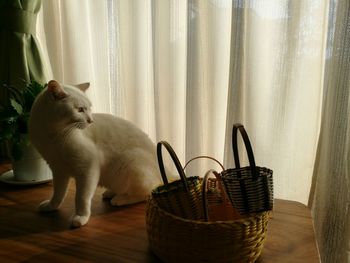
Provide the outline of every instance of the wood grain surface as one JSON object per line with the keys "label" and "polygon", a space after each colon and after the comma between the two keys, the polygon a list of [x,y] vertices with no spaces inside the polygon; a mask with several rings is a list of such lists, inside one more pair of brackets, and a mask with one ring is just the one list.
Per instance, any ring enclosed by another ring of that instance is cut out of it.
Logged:
{"label": "wood grain surface", "polygon": [[[72,182],[67,197],[59,211],[50,213],[37,213],[37,206],[40,202],[50,197],[52,189],[51,183],[34,186],[16,186],[0,183],[0,262],[102,262],[120,262],[124,263],[133,262],[141,263],[146,262],[154,263],[161,262],[149,251],[145,228],[144,203],[125,207],[111,207],[107,201],[103,201],[101,195],[101,188],[96,192],[92,206],[92,215],[88,225],[79,229],[70,229],[70,217],[73,211],[74,203],[74,186]],[[267,237],[262,254],[257,263],[319,262],[310,212],[308,208],[299,203],[281,200],[275,200],[273,216],[269,223]],[[9,169],[10,165],[0,165],[0,174]]]}

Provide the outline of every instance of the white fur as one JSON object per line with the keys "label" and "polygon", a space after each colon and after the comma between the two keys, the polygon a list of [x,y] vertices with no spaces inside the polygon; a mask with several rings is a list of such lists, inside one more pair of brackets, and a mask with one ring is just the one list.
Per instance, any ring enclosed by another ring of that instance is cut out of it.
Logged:
{"label": "white fur", "polygon": [[111,205],[123,205],[144,201],[153,188],[161,183],[156,155],[155,145],[147,135],[130,122],[108,114],[92,114],[90,110],[91,103],[81,90],[86,90],[86,85],[78,88],[70,86],[64,86],[55,81],[50,81],[48,86],[37,98],[33,106],[29,122],[30,140],[48,163],[53,173],[53,195],[51,199],[41,203],[39,207],[40,211],[51,211],[59,208],[65,196],[70,177],[76,180],[76,210],[71,223],[77,227],[84,225],[89,221],[91,201],[97,185],[103,186],[107,189],[103,196],[111,199]]}

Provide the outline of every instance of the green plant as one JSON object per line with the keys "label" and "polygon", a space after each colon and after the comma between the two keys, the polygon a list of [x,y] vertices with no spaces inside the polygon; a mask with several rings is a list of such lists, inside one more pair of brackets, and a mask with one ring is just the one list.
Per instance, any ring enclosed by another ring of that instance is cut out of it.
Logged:
{"label": "green plant", "polygon": [[33,81],[27,84],[21,89],[12,86],[2,85],[6,92],[6,95],[0,103],[0,142],[8,145],[11,157],[15,160],[19,160],[23,154],[21,150],[28,142],[22,134],[28,134],[28,121],[30,114],[31,108],[37,95],[46,87],[46,84],[42,85],[35,81]]}

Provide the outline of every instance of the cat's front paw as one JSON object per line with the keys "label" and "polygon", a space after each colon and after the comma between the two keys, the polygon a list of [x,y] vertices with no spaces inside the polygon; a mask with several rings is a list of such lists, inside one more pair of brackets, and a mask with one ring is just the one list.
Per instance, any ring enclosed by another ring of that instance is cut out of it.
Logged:
{"label": "cat's front paw", "polygon": [[41,212],[49,212],[57,210],[57,207],[56,207],[51,204],[50,200],[45,200],[47,201],[43,201],[38,207],[38,210]]}
{"label": "cat's front paw", "polygon": [[87,223],[89,219],[90,216],[86,216],[74,215],[72,219],[72,226],[75,227],[81,227]]}

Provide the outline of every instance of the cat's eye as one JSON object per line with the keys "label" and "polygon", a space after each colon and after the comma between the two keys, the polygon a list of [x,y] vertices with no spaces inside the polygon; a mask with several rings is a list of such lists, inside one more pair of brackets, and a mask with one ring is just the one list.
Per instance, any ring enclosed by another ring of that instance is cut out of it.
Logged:
{"label": "cat's eye", "polygon": [[84,112],[85,111],[84,107],[78,107],[78,112]]}

